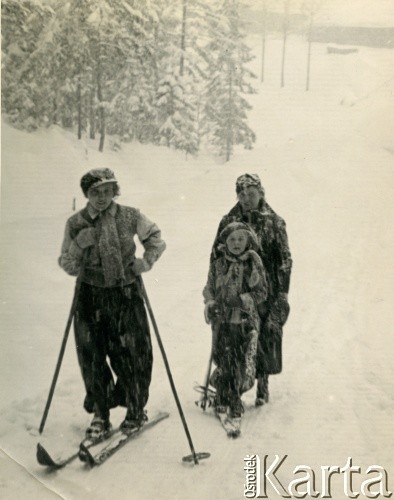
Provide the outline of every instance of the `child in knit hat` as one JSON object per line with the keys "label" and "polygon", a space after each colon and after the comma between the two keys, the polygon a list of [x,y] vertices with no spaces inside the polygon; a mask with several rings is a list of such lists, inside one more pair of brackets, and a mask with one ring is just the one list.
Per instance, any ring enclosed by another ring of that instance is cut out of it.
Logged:
{"label": "child in knit hat", "polygon": [[211,383],[216,389],[216,404],[215,408],[217,413],[228,413],[231,418],[240,418],[244,410],[240,396],[255,384],[255,363],[258,333],[260,327],[259,310],[263,305],[267,297],[267,284],[265,270],[260,257],[256,251],[258,246],[257,239],[252,229],[244,222],[231,222],[220,233],[221,256],[210,264],[207,283],[203,290],[206,323],[211,323],[216,336],[213,348],[213,358],[217,367],[211,378]]}

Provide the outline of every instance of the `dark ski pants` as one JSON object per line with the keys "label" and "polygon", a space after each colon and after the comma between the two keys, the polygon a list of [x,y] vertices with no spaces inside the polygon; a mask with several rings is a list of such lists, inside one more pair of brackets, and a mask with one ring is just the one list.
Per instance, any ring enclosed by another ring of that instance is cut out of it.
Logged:
{"label": "dark ski pants", "polygon": [[264,400],[268,401],[269,394],[268,383],[268,374],[264,373],[266,374],[260,374],[257,378],[257,390],[256,397],[259,398],[266,399]]}
{"label": "dark ski pants", "polygon": [[[152,369],[152,349],[149,326],[143,301],[137,282],[123,287],[106,288],[96,287],[82,283],[74,321],[74,327],[78,359],[86,390],[86,396],[84,406],[88,412],[94,412],[104,418],[109,418],[109,408],[119,405],[125,406],[136,416],[140,415],[148,400]],[[112,374],[106,358],[117,378],[115,386]]]}
{"label": "dark ski pants", "polygon": [[242,325],[224,323],[220,325],[214,352],[214,361],[218,368],[216,374],[214,385],[217,391],[217,401],[218,405],[229,406],[234,409],[241,405],[241,400],[244,368],[245,364],[245,356],[250,340],[250,336]]}
{"label": "dark ski pants", "polygon": [[256,370],[257,386],[256,397],[264,399],[268,402],[269,394],[269,375],[280,373],[282,369],[282,332],[281,328],[277,323],[273,324],[268,321],[268,313],[261,318],[261,325],[258,343],[256,362]]}

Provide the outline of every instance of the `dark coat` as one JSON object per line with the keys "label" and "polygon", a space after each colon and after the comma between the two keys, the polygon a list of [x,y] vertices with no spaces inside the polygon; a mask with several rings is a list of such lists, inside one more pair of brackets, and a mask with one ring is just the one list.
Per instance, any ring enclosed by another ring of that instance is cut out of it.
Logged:
{"label": "dark coat", "polygon": [[235,221],[241,221],[247,223],[257,234],[260,247],[258,251],[266,271],[268,287],[268,297],[266,303],[265,313],[261,317],[261,326],[259,338],[256,366],[256,376],[267,374],[274,374],[282,372],[282,342],[283,326],[287,319],[290,309],[287,300],[283,294],[287,294],[289,289],[292,262],[284,220],[276,214],[263,199],[257,209],[243,213],[242,207],[239,202],[221,220],[213,246],[211,256],[211,263],[221,256],[219,235],[226,225]]}

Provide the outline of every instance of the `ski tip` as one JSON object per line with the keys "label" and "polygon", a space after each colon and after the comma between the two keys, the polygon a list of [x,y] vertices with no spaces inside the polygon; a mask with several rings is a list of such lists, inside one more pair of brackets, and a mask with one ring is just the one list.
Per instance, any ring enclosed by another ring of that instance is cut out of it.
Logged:
{"label": "ski tip", "polygon": [[52,467],[56,467],[57,469],[58,465],[53,460],[50,456],[49,454],[43,446],[39,443],[37,443],[36,457],[39,464],[45,466]]}
{"label": "ski tip", "polygon": [[[157,416],[157,418],[161,420],[162,419],[168,418],[171,415],[167,412],[160,412]],[[148,421],[149,423],[149,420]]]}
{"label": "ski tip", "polygon": [[83,462],[88,463],[86,464],[93,465],[94,463],[94,459],[89,450],[84,444],[80,444],[80,449],[78,455],[79,459]]}

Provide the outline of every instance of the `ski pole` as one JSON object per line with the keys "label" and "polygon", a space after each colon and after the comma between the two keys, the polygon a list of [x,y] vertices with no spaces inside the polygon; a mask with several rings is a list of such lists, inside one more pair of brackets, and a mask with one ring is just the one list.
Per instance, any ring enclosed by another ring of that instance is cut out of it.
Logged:
{"label": "ski pole", "polygon": [[81,286],[83,270],[84,270],[86,257],[86,253],[85,252],[82,262],[80,270],[76,281],[73,299],[70,311],[65,329],[59,354],[54,374],[48,396],[46,404],[40,425],[39,429],[39,433],[42,434],[46,421],[49,410],[52,400],[55,388],[63,359],[70,330],[74,315],[75,314]]}
{"label": "ski pole", "polygon": [[211,351],[208,366],[207,374],[206,376],[204,390],[203,397],[200,405],[204,412],[206,408],[208,397],[208,389],[210,378],[212,366],[213,356],[213,346],[212,344]]}
{"label": "ski pole", "polygon": [[171,387],[176,403],[179,412],[192,454],[183,458],[184,462],[193,460],[195,464],[199,464],[198,459],[207,458],[211,455],[206,452],[196,453],[193,444],[183,411],[181,405],[175,386],[168,361],[164,348],[153,313],[147,293],[141,276],[138,276],[137,278],[141,287],[142,294],[149,313],[149,314],[155,333],[163,359]]}

